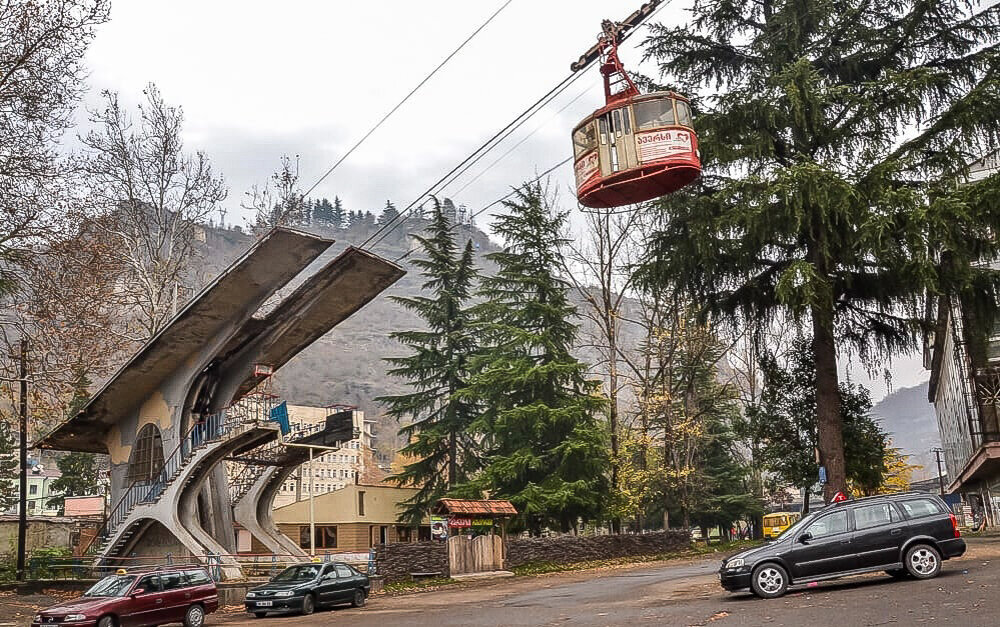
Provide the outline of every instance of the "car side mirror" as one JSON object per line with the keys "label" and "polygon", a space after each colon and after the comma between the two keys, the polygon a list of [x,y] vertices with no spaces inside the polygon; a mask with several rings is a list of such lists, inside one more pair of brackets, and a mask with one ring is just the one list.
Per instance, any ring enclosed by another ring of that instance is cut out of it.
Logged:
{"label": "car side mirror", "polygon": [[145,589],[141,588],[139,588],[134,590],[131,594],[131,598],[132,596],[133,598],[137,596],[145,593]]}
{"label": "car side mirror", "polygon": [[813,538],[812,534],[808,532],[805,532],[799,536],[798,541],[802,543],[806,543]]}

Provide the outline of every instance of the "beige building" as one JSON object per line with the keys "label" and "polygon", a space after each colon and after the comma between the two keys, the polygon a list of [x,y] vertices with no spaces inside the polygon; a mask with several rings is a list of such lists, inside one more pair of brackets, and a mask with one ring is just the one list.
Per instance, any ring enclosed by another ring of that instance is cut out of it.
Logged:
{"label": "beige building", "polygon": [[[280,488],[274,499],[274,507],[278,508],[308,498],[310,494],[319,495],[340,489],[368,475],[374,462],[373,453],[375,440],[374,429],[375,421],[363,419],[363,412],[356,412],[362,415],[363,430],[360,437],[347,443],[340,450],[323,453],[317,450],[313,462],[312,476],[310,475],[308,463],[301,465]],[[294,431],[305,426],[325,424],[327,416],[343,409],[335,407],[316,407],[288,404],[289,423]],[[239,470],[234,462],[229,462],[231,477]]]}
{"label": "beige building", "polygon": [[[397,523],[398,505],[413,496],[418,490],[380,485],[366,485],[350,484],[339,490],[320,495],[314,499],[315,543],[316,554],[365,551],[374,546],[383,543],[412,542],[430,539],[429,518],[424,520],[419,527],[408,527]],[[273,517],[280,531],[295,541],[305,550],[309,551],[309,501],[305,500],[275,509]],[[253,553],[263,548],[254,545]]]}

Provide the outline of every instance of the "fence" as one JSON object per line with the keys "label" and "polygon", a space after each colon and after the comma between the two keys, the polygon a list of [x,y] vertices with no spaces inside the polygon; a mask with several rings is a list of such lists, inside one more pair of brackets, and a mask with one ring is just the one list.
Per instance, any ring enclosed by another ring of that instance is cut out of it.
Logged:
{"label": "fence", "polygon": [[[251,578],[272,577],[289,566],[304,562],[300,555],[263,553],[259,554],[222,554],[206,553],[201,559],[191,556],[175,556],[170,553],[158,556],[105,558],[96,560],[91,556],[72,556],[51,554],[43,551],[29,556],[26,562],[26,578],[32,580],[82,580],[98,579],[123,568],[127,570],[172,566],[187,566],[205,568],[214,581],[221,581],[223,558],[233,558],[239,563],[245,577]],[[360,571],[375,574],[374,550],[367,552],[335,553],[316,556],[323,563],[334,561],[350,564]],[[13,556],[0,556],[9,569],[0,570],[0,579],[13,579]]]}

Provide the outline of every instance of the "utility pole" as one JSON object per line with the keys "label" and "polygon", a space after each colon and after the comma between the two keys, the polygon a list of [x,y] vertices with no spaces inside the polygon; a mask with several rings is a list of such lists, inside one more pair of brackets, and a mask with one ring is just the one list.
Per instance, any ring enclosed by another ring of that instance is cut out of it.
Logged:
{"label": "utility pole", "polygon": [[28,412],[27,389],[27,365],[28,345],[27,340],[23,335],[20,342],[19,407],[19,444],[20,464],[19,487],[19,516],[18,523],[16,579],[23,582],[25,576],[26,537],[27,523],[27,421]]}
{"label": "utility pole", "polygon": [[941,496],[944,496],[945,492],[943,481],[941,453],[944,451],[940,448],[935,448],[931,450],[935,453],[938,472],[938,479],[940,492]]}

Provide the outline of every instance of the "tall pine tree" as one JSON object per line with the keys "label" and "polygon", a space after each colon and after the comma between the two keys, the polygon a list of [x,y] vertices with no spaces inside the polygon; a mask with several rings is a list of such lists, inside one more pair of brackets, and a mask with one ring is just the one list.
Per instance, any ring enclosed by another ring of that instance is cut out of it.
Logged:
{"label": "tall pine tree", "polygon": [[695,0],[690,25],[675,28],[655,27],[646,51],[688,94],[712,93],[696,100],[696,126],[706,173],[697,186],[664,202],[666,226],[653,238],[647,276],[654,282],[678,284],[702,300],[711,314],[741,324],[766,324],[777,316],[792,316],[810,326],[816,381],[818,448],[829,477],[825,497],[847,488],[838,378],[838,351],[855,350],[869,367],[916,347],[923,292],[974,291],[992,309],[997,295],[998,274],[985,268],[969,272],[967,263],[941,266],[939,251],[960,257],[996,256],[1000,212],[994,211],[1000,176],[983,183],[993,191],[971,196],[958,185],[972,160],[1000,146],[996,112],[1000,107],[1000,7],[972,1],[771,0],[748,3]]}
{"label": "tall pine tree", "polygon": [[332,209],[332,226],[337,229],[341,229],[346,228],[346,223],[347,219],[342,202],[339,197],[335,196]]}
{"label": "tall pine tree", "polygon": [[483,412],[476,428],[483,433],[484,468],[463,492],[512,500],[520,513],[519,522],[536,535],[546,526],[566,530],[576,526],[578,519],[593,520],[601,514],[608,493],[606,433],[598,416],[606,404],[598,381],[586,379],[587,367],[571,354],[578,328],[572,322],[577,312],[568,299],[569,284],[560,277],[562,236],[565,214],[554,214],[539,183],[520,187],[511,200],[503,202],[508,212],[495,220],[494,231],[507,244],[503,250],[488,256],[498,266],[496,275],[483,280],[479,294],[485,301],[474,308],[486,347],[475,360],[476,372],[463,396],[480,402]]}
{"label": "tall pine tree", "polygon": [[399,212],[391,201],[387,200],[385,206],[379,216],[377,222],[378,226],[382,226],[390,223],[398,218]]}
{"label": "tall pine tree", "polygon": [[400,519],[417,525],[425,517],[431,505],[457,485],[467,480],[478,465],[475,439],[470,428],[479,413],[476,401],[456,395],[467,383],[470,361],[478,346],[467,306],[476,278],[471,240],[460,254],[452,230],[436,201],[427,236],[414,236],[423,255],[412,263],[422,270],[424,295],[409,297],[394,296],[393,300],[417,314],[425,323],[425,329],[392,333],[393,337],[413,351],[410,356],[387,359],[393,367],[388,374],[406,380],[414,390],[410,393],[376,399],[386,405],[388,414],[400,420],[412,420],[399,430],[408,443],[400,451],[405,458],[412,459],[393,479],[400,484],[420,488],[406,503]]}

